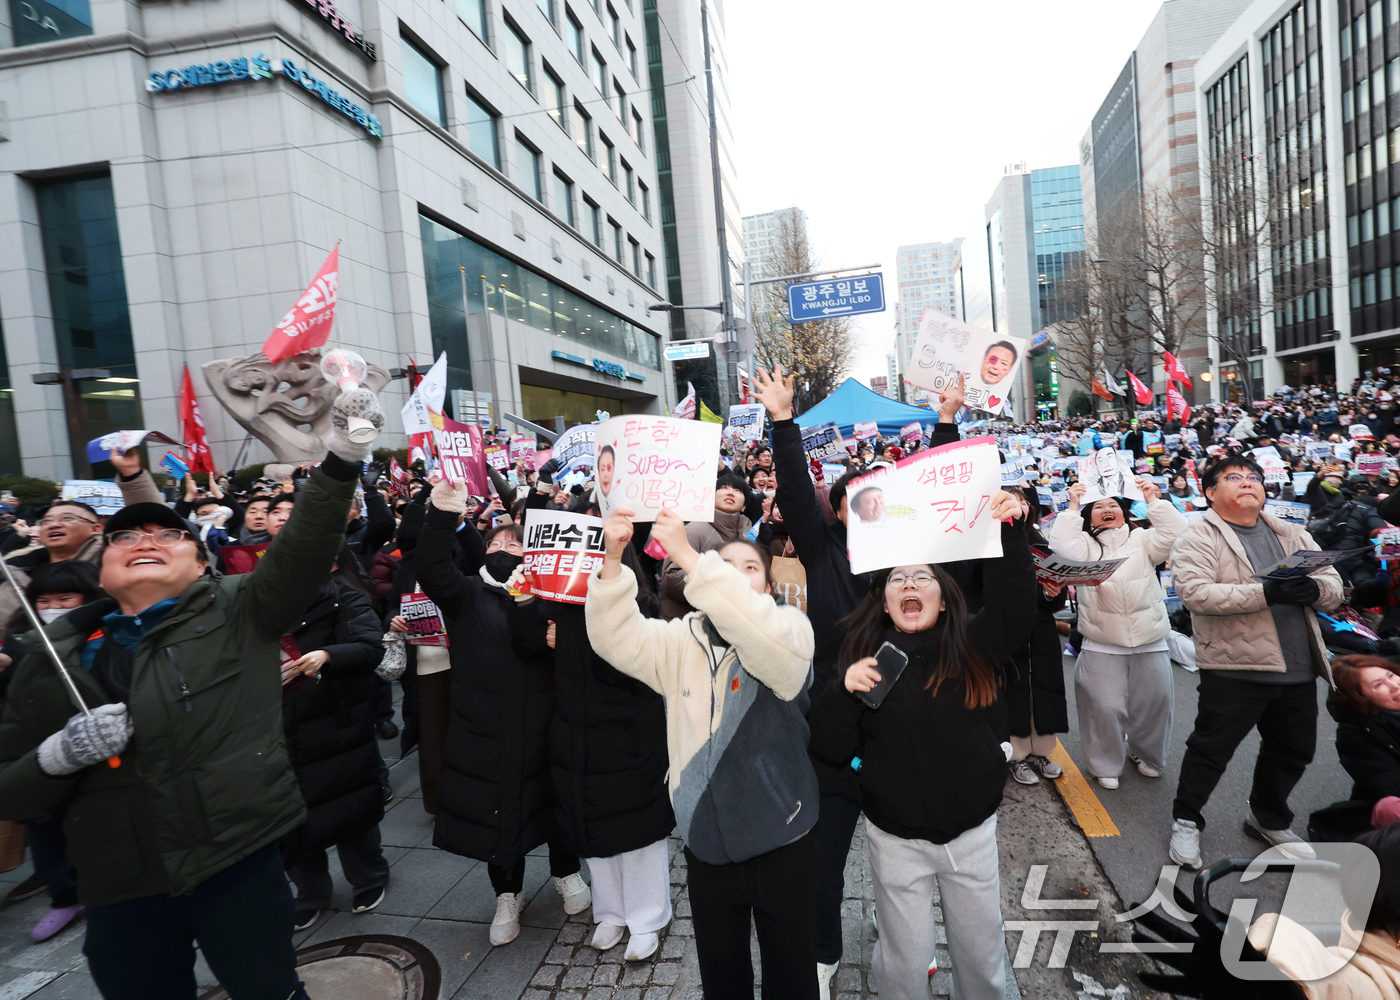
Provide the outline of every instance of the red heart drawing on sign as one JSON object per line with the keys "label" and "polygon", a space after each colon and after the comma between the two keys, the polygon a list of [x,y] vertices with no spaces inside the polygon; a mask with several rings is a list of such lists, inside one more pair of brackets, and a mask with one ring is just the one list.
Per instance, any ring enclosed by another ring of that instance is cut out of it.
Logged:
{"label": "red heart drawing on sign", "polygon": [[995,396],[989,395],[988,400],[991,409],[995,410],[1000,406],[1002,401],[1001,398]]}

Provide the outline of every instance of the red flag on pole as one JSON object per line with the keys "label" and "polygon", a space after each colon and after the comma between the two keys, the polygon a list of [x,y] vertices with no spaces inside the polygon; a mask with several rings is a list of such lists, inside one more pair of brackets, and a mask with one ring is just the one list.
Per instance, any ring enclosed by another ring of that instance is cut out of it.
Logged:
{"label": "red flag on pole", "polygon": [[1137,378],[1131,371],[1127,371],[1126,374],[1134,391],[1137,403],[1141,405],[1145,405],[1150,404],[1153,400],[1153,392]]}
{"label": "red flag on pole", "polygon": [[1183,425],[1188,423],[1191,409],[1174,383],[1169,381],[1167,385],[1167,410],[1168,420],[1178,416]]}
{"label": "red flag on pole", "polygon": [[337,297],[338,273],[338,242],[308,287],[288,312],[279,322],[261,350],[273,363],[325,344],[331,331]]}
{"label": "red flag on pole", "polygon": [[1091,390],[1095,395],[1112,402],[1113,396],[1097,377],[1093,377],[1091,383]]}
{"label": "red flag on pole", "polygon": [[189,469],[193,472],[214,473],[211,451],[208,446],[206,433],[188,367],[184,368],[179,411],[179,416],[182,423],[182,439],[187,452]]}
{"label": "red flag on pole", "polygon": [[1193,388],[1191,381],[1184,368],[1173,354],[1164,351],[1163,354],[1165,371],[1169,384],[1174,381],[1184,384],[1188,388]]}

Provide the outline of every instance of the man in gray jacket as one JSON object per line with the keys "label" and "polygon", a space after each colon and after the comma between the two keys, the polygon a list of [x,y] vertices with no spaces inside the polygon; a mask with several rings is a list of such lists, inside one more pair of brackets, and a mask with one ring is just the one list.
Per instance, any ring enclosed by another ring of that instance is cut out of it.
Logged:
{"label": "man in gray jacket", "polygon": [[1191,521],[1171,552],[1173,583],[1191,617],[1200,675],[1197,719],[1186,745],[1173,811],[1170,857],[1178,864],[1200,869],[1200,832],[1205,823],[1201,812],[1238,746],[1251,729],[1258,728],[1261,740],[1244,827],[1249,836],[1280,848],[1287,857],[1310,860],[1314,852],[1289,829],[1294,818],[1286,800],[1313,757],[1316,741],[1317,675],[1332,679],[1315,611],[1332,611],[1342,602],[1340,575],[1329,566],[1309,576],[1257,580],[1294,551],[1319,548],[1303,528],[1264,513],[1263,469],[1248,456],[1227,456],[1206,470],[1202,485],[1211,509]]}

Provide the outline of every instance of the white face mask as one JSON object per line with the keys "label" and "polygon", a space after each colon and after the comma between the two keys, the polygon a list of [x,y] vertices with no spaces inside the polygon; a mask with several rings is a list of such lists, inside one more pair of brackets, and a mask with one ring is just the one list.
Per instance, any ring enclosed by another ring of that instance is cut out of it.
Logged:
{"label": "white face mask", "polygon": [[38,610],[37,614],[44,624],[49,624],[66,614],[73,609],[63,608],[53,608]]}

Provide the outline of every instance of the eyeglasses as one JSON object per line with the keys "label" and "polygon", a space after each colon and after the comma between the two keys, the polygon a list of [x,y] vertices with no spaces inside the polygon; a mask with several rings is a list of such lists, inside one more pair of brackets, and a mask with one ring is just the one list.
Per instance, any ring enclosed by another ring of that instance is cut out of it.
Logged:
{"label": "eyeglasses", "polygon": [[911,582],[916,589],[926,589],[934,582],[935,577],[927,572],[919,572],[909,576],[898,573],[892,575],[888,578],[886,587],[901,588]]}
{"label": "eyeglasses", "polygon": [[190,536],[188,532],[177,529],[162,529],[153,533],[134,530],[124,530],[111,533],[106,537],[109,545],[119,548],[128,548],[135,547],[144,538],[148,538],[156,544],[163,547],[170,547]]}
{"label": "eyeglasses", "polygon": [[1250,474],[1242,474],[1232,473],[1222,477],[1225,482],[1237,485],[1241,483],[1248,483],[1254,485],[1262,485],[1262,480],[1258,475]]}
{"label": "eyeglasses", "polygon": [[36,523],[40,528],[45,527],[59,525],[68,525],[80,523],[94,524],[99,522],[91,519],[75,515],[57,515],[43,517]]}

